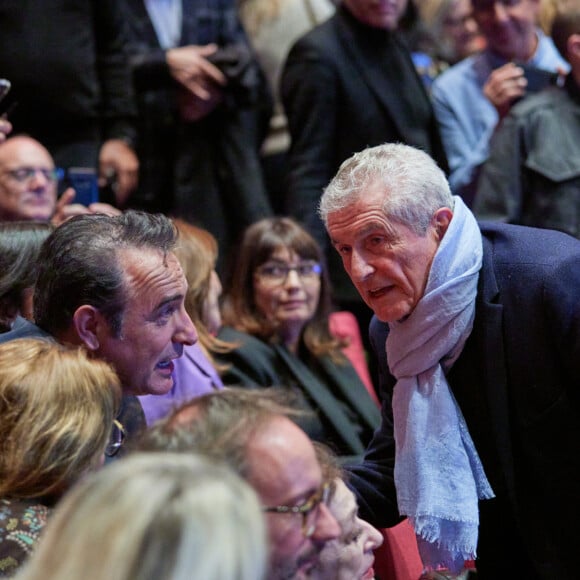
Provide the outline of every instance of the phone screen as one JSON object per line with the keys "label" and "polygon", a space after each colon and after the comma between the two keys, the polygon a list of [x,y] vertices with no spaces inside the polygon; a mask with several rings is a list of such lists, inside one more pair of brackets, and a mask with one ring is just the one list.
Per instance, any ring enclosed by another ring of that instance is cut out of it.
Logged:
{"label": "phone screen", "polygon": [[524,75],[527,80],[526,93],[534,93],[540,91],[549,86],[557,84],[558,77],[558,73],[525,65],[521,67],[524,69]]}
{"label": "phone screen", "polygon": [[97,173],[94,168],[80,167],[72,167],[67,170],[67,180],[69,185],[75,189],[76,194],[73,203],[78,203],[86,206],[99,201],[99,194]]}

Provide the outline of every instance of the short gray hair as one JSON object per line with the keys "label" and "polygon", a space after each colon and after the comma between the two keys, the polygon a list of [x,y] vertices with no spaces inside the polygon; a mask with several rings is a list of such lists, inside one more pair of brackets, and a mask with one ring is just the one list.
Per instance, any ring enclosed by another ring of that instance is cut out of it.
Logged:
{"label": "short gray hair", "polygon": [[435,212],[442,207],[453,209],[453,197],[445,175],[432,158],[422,150],[399,143],[389,143],[365,149],[343,162],[335,176],[325,190],[319,203],[319,215],[327,227],[329,214],[342,210],[360,199],[367,188],[377,183],[382,184],[384,191],[384,213],[391,220],[411,228],[417,235],[424,236]]}

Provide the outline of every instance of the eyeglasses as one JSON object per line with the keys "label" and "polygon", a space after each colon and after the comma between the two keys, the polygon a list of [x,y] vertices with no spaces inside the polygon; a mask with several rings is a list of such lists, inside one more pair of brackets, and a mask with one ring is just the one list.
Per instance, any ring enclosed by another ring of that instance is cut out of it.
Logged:
{"label": "eyeglasses", "polygon": [[286,281],[290,272],[294,270],[303,282],[312,282],[319,279],[322,272],[322,268],[320,264],[316,262],[311,261],[309,262],[303,262],[295,266],[290,266],[283,263],[267,263],[257,268],[256,275],[266,283],[272,285],[281,285]]}
{"label": "eyeglasses", "polygon": [[46,180],[50,182],[55,182],[63,178],[64,174],[63,170],[59,168],[50,169],[29,167],[23,167],[7,171],[5,172],[18,182],[25,182],[35,177],[37,173],[41,173]]}
{"label": "eyeglasses", "polygon": [[262,507],[263,511],[269,513],[281,513],[302,514],[302,532],[305,538],[311,537],[315,530],[319,511],[318,507],[322,504],[328,505],[330,493],[330,487],[328,482],[326,482],[300,506],[284,506]]}
{"label": "eyeglasses", "polygon": [[105,455],[108,457],[112,457],[116,456],[123,445],[126,437],[126,433],[124,427],[119,421],[115,419],[113,423],[113,426],[110,439],[105,449]]}

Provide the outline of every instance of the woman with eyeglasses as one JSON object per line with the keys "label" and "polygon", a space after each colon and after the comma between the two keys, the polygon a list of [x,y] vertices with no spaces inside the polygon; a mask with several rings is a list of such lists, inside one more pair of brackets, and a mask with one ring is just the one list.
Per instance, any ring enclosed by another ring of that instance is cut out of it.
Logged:
{"label": "woman with eyeglasses", "polygon": [[343,353],[345,342],[332,334],[329,327],[331,308],[331,291],[319,244],[299,224],[289,218],[276,217],[261,220],[250,226],[245,232],[238,251],[222,309],[223,326],[217,337],[239,346],[229,352],[218,355],[216,360],[229,366],[222,374],[223,384],[250,388],[273,387],[284,388],[295,396],[300,407],[310,412],[298,422],[312,439],[327,443],[346,461],[348,457],[362,454],[380,418],[378,409],[355,369]]}
{"label": "woman with eyeglasses", "polygon": [[101,466],[104,460],[104,453],[110,439],[113,422],[119,407],[121,396],[119,380],[108,364],[88,358],[84,350],[66,348],[51,341],[39,339],[19,339],[0,344],[0,577],[11,577],[33,549],[55,505],[72,484],[89,472]]}

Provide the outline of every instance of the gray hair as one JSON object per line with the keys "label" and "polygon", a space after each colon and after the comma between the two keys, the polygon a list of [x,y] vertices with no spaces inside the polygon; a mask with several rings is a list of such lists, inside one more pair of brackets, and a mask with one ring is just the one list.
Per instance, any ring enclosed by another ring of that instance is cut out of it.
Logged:
{"label": "gray hair", "polygon": [[258,499],[251,487],[226,466],[200,456],[166,453],[147,453],[134,455],[108,466],[85,479],[64,498],[49,521],[37,550],[19,575],[20,580],[52,580],[67,578],[82,578],[86,580],[187,580],[194,578],[209,580],[260,580],[264,579],[267,557],[265,524]]}
{"label": "gray hair", "polygon": [[384,192],[383,211],[389,219],[408,227],[418,235],[423,236],[426,232],[434,213],[443,206],[453,209],[453,197],[444,173],[430,156],[422,150],[402,144],[389,143],[365,149],[343,162],[335,176],[325,190],[319,203],[319,215],[327,227],[330,214],[344,209],[359,200],[368,188],[374,185],[382,185]]}

